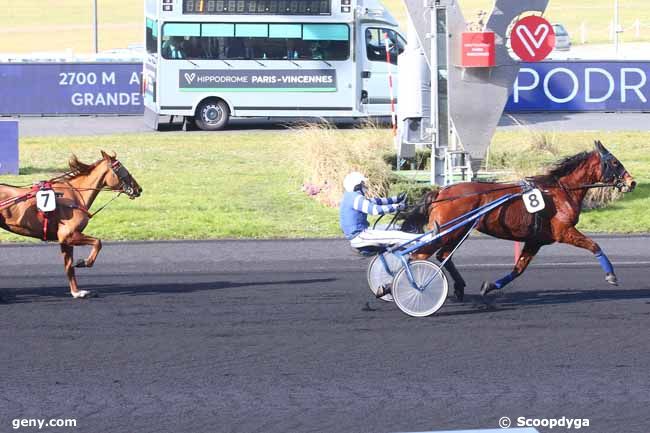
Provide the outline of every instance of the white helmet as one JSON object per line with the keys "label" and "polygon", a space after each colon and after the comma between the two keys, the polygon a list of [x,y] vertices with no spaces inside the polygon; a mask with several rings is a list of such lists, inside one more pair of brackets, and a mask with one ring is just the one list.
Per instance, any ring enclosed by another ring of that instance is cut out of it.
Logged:
{"label": "white helmet", "polygon": [[363,183],[369,181],[362,173],[354,171],[348,174],[344,179],[343,183],[344,189],[348,192],[354,192],[357,186]]}

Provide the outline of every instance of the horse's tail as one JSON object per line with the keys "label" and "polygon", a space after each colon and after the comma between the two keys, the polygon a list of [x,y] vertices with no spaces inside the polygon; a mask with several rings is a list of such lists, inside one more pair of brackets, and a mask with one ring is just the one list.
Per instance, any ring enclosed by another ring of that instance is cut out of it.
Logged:
{"label": "horse's tail", "polygon": [[432,208],[432,204],[436,199],[441,189],[436,188],[429,191],[422,197],[418,201],[414,206],[416,211],[424,218],[428,220]]}
{"label": "horse's tail", "polygon": [[432,189],[423,195],[408,211],[404,213],[405,218],[402,227],[403,231],[415,233],[423,233],[429,220],[429,215],[432,207],[432,203],[436,200],[440,190],[438,189]]}

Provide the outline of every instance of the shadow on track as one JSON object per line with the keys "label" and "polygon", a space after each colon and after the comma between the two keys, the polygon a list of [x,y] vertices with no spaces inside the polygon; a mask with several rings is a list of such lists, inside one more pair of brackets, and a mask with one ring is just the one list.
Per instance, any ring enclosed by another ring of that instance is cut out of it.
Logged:
{"label": "shadow on track", "polygon": [[[101,297],[109,295],[134,296],[168,294],[186,294],[196,292],[262,286],[289,285],[298,285],[303,286],[307,284],[326,283],[336,281],[336,278],[317,278],[315,279],[295,279],[276,281],[239,282],[221,281],[194,283],[189,283],[129,285],[124,284],[108,285],[85,285],[83,287],[91,290]],[[6,289],[0,291],[0,303],[18,303],[51,302],[53,298],[68,298],[72,301],[68,288],[60,285],[55,287],[43,287],[20,289],[14,292]]]}
{"label": "shadow on track", "polygon": [[[479,295],[467,295],[465,303],[457,303],[451,300],[437,313],[430,317],[448,317],[502,312],[516,310],[520,307],[570,304],[575,303],[598,302],[629,300],[650,300],[650,287],[641,289],[621,290],[612,289],[606,290],[555,290],[524,292],[505,293],[500,296],[493,296],[483,297]],[[381,311],[383,303],[371,305],[367,303],[361,310],[369,312]]]}
{"label": "shadow on track", "polygon": [[553,305],[590,302],[616,301],[623,300],[639,300],[650,299],[650,287],[639,289],[616,289],[594,290],[553,290],[504,293],[500,296],[492,298],[488,296],[488,302],[498,308],[524,306]]}

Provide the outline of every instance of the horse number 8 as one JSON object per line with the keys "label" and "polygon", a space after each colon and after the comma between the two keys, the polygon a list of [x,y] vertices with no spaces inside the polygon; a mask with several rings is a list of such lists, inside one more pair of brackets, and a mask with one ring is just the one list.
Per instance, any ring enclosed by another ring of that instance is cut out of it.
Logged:
{"label": "horse number 8", "polygon": [[540,211],[545,208],[544,200],[541,192],[539,189],[535,188],[526,193],[524,193],[522,198],[524,202],[526,208],[529,213],[535,213]]}

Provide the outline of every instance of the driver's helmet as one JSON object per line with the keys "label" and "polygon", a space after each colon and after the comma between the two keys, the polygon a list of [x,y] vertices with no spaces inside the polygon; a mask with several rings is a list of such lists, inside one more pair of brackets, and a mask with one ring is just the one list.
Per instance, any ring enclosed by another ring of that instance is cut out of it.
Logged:
{"label": "driver's helmet", "polygon": [[363,184],[369,180],[361,173],[355,171],[348,174],[344,179],[343,184],[345,191],[349,192],[353,192],[362,189],[364,185]]}

